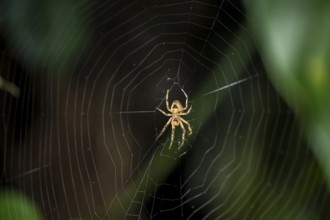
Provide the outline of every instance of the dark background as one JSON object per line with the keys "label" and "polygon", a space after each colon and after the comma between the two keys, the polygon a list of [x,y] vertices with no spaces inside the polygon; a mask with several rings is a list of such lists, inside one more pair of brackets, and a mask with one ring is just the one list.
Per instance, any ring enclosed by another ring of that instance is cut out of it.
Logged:
{"label": "dark background", "polygon": [[[0,74],[6,81],[11,82],[19,88],[20,94],[16,97],[4,90],[0,91],[1,120],[0,124],[1,158],[1,191],[15,190],[29,197],[40,211],[45,219],[209,219],[329,219],[329,196],[325,179],[320,165],[312,152],[297,115],[280,96],[269,79],[252,31],[248,27],[249,20],[245,6],[239,1],[89,1],[30,1],[6,1],[2,3],[0,34]],[[192,124],[194,135],[187,139],[187,146],[181,151],[176,150],[177,140],[181,137],[179,129],[172,151],[167,149],[169,133],[158,141],[154,139],[168,119],[155,111],[155,107],[165,108],[164,97],[167,89],[171,89],[170,102],[177,98],[184,102],[181,87],[188,93],[194,111],[185,118]],[[229,87],[208,95],[207,93],[225,86]]]}

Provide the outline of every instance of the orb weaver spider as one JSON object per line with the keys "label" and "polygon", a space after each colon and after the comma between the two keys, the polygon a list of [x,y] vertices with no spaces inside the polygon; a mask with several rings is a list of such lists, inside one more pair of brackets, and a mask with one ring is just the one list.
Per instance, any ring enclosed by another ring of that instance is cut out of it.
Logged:
{"label": "orb weaver spider", "polygon": [[[181,116],[187,115],[191,112],[192,106],[188,109],[188,97],[184,90],[182,89],[181,89],[184,94],[186,98],[185,106],[184,108],[180,101],[176,100],[173,101],[170,108],[169,105],[168,98],[169,94],[169,90],[167,90],[166,97],[166,104],[167,110],[171,113],[167,113],[162,110],[158,108],[155,108],[159,111],[166,116],[170,117],[166,124],[164,126],[160,133],[157,137],[156,140],[163,135],[163,134],[169,125],[170,123],[172,127],[171,140],[169,148],[170,150],[174,141],[175,128],[180,125],[180,126],[182,130],[182,141],[178,149],[182,147],[185,142],[186,130],[183,124],[183,123],[187,125],[189,132],[188,136],[192,134],[192,130],[190,125],[189,122],[182,118]],[[187,109],[189,110],[185,112],[186,109],[187,110]]]}

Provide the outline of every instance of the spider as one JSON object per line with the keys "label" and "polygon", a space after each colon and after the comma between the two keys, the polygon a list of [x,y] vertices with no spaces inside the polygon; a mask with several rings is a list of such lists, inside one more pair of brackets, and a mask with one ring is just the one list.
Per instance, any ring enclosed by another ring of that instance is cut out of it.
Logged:
{"label": "spider", "polygon": [[[170,150],[174,141],[174,137],[175,129],[179,124],[183,132],[182,133],[182,141],[179,147],[179,149],[182,147],[185,141],[186,130],[183,124],[183,123],[187,125],[189,132],[188,136],[192,134],[192,130],[190,125],[189,122],[182,118],[181,116],[188,115],[193,107],[191,105],[189,109],[188,108],[188,97],[187,95],[183,89],[181,89],[184,94],[186,98],[185,106],[184,108],[180,102],[181,101],[175,100],[173,101],[171,107],[169,107],[168,97],[169,93],[169,90],[167,90],[166,97],[166,104],[167,110],[171,113],[167,113],[162,110],[158,108],[155,108],[159,111],[166,116],[170,117],[169,119],[158,136],[157,136],[156,140],[163,135],[163,134],[169,125],[170,123],[172,127],[171,140],[169,148]],[[184,112],[187,108],[188,110],[189,111]]]}

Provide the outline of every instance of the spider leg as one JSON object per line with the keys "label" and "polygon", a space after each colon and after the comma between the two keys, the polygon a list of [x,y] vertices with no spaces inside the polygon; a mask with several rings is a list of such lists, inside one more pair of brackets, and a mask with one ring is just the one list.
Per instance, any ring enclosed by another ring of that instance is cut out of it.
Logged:
{"label": "spider leg", "polygon": [[187,112],[181,112],[180,115],[185,115],[189,114],[192,108],[192,105],[191,105]]}
{"label": "spider leg", "polygon": [[186,131],[182,122],[180,120],[180,124],[182,131],[182,141],[178,149],[179,149],[184,145],[185,141],[185,137]]}
{"label": "spider leg", "polygon": [[171,140],[169,148],[170,150],[174,141],[175,127],[172,122],[172,127]]}
{"label": "spider leg", "polygon": [[156,108],[156,109],[166,116],[172,116],[172,114],[164,112],[164,111],[158,108]]}
{"label": "spider leg", "polygon": [[156,140],[163,135],[163,134],[171,122],[172,120],[172,118],[170,118],[164,126],[162,130],[158,136],[157,136]]}
{"label": "spider leg", "polygon": [[187,125],[189,132],[188,136],[189,135],[191,135],[192,134],[192,130],[189,122],[184,119],[180,117],[180,120]]}
{"label": "spider leg", "polygon": [[169,90],[168,88],[166,95],[166,106],[168,111],[170,111],[169,103],[168,98],[169,94]]}
{"label": "spider leg", "polygon": [[184,94],[186,98],[185,106],[183,110],[186,110],[188,107],[188,96],[184,90],[182,89],[181,89]]}

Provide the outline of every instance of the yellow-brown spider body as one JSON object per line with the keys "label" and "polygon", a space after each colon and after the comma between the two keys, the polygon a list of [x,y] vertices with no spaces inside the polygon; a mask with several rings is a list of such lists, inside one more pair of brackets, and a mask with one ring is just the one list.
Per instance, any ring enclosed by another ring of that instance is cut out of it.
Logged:
{"label": "yellow-brown spider body", "polygon": [[[166,116],[170,117],[170,118],[163,128],[159,135],[158,135],[156,139],[157,139],[161,136],[162,136],[166,129],[169,125],[170,124],[172,125],[172,129],[171,140],[169,148],[170,150],[174,141],[174,137],[175,127],[180,126],[183,132],[182,133],[182,141],[179,147],[179,148],[182,147],[185,141],[185,137],[186,131],[184,125],[185,124],[187,125],[189,132],[188,136],[192,134],[192,130],[190,124],[184,119],[181,116],[189,114],[192,108],[192,106],[188,109],[188,97],[186,93],[182,90],[186,98],[186,103],[184,108],[180,101],[176,100],[175,99],[172,103],[170,108],[169,105],[168,99],[169,91],[170,90],[167,90],[166,99],[166,104],[167,110],[171,113],[166,113],[162,110],[158,108],[156,109],[158,110]],[[185,110],[189,109],[186,113]]]}

